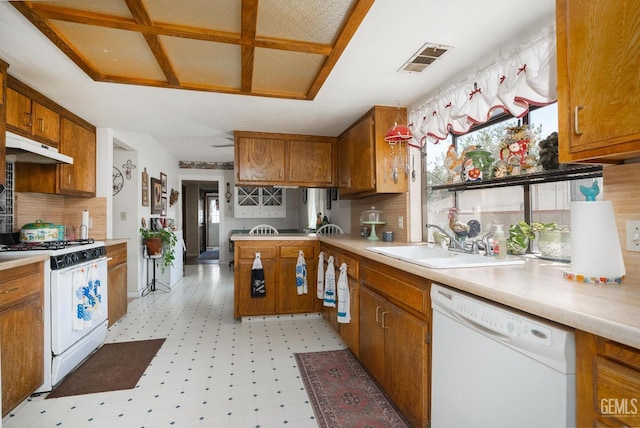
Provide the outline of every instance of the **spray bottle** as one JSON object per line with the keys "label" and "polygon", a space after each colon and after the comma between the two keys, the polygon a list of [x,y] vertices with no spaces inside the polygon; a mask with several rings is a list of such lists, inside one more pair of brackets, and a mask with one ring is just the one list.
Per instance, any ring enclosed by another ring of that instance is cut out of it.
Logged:
{"label": "spray bottle", "polygon": [[498,252],[497,259],[505,259],[507,254],[507,246],[505,234],[503,230],[503,224],[496,224],[495,227],[494,237],[497,242],[498,248]]}

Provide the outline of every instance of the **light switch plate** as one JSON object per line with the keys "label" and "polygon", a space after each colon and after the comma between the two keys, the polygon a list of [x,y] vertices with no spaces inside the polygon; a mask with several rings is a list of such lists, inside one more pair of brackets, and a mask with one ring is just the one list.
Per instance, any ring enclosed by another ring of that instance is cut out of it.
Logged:
{"label": "light switch plate", "polygon": [[640,252],[640,221],[626,221],[626,249],[629,251],[636,251]]}

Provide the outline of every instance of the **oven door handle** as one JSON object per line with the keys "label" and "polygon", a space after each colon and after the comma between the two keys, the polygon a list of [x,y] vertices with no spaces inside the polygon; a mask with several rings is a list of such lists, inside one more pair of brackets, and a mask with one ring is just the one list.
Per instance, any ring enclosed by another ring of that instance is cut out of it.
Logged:
{"label": "oven door handle", "polygon": [[102,257],[100,258],[88,261],[78,264],[65,268],[57,270],[53,270],[52,272],[56,272],[62,274],[68,273],[68,272],[82,268],[83,268],[92,264],[103,262],[105,262],[106,264],[107,259],[106,257]]}

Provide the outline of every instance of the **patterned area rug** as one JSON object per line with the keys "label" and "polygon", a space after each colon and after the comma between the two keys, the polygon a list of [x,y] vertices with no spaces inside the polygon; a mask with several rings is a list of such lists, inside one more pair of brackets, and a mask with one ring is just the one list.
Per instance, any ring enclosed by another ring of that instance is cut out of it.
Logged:
{"label": "patterned area rug", "polygon": [[381,428],[386,427],[403,428],[412,426],[405,418],[382,390],[375,380],[364,369],[349,350],[339,350],[294,354],[306,389],[315,413],[319,427],[324,428],[351,428],[360,427]]}

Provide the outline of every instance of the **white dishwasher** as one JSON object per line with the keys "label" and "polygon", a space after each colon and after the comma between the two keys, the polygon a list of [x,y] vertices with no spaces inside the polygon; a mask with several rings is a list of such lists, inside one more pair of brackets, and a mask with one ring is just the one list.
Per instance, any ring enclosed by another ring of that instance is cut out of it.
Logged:
{"label": "white dishwasher", "polygon": [[573,329],[514,310],[438,284],[433,284],[431,290],[433,316],[431,428],[470,427],[486,428],[515,427],[547,428],[575,426],[575,343]]}

